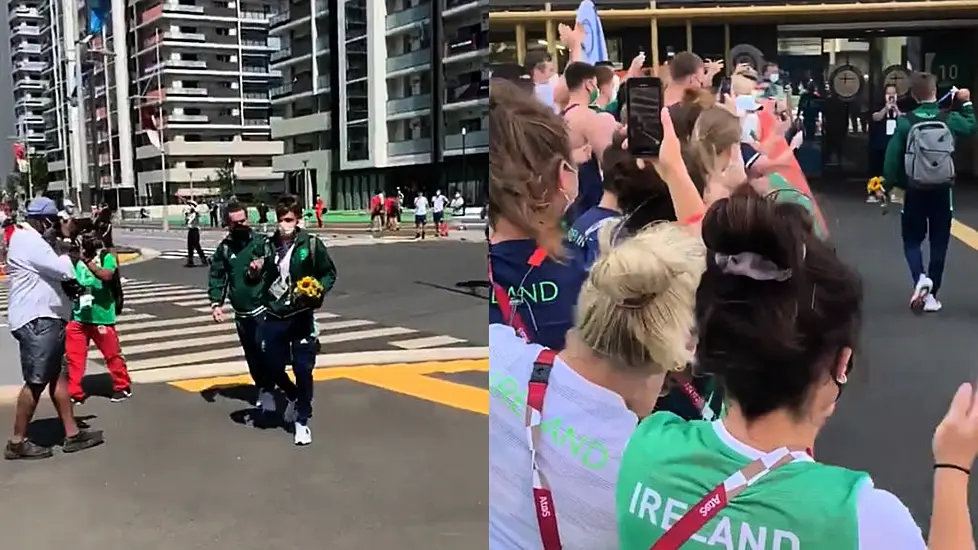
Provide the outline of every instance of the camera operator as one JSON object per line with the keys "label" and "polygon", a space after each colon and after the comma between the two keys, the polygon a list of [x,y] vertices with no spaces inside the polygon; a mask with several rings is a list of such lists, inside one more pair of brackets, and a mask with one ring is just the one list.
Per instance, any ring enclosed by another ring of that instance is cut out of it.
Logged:
{"label": "camera operator", "polygon": [[78,236],[82,257],[75,263],[75,275],[84,292],[73,301],[72,318],[66,328],[66,347],[68,390],[71,398],[76,405],[84,402],[86,398],[82,385],[87,363],[89,346],[93,342],[102,354],[113,385],[112,402],[120,402],[131,398],[131,381],[122,352],[115,325],[121,304],[121,282],[117,273],[117,260],[115,255],[107,249],[97,229],[91,229]]}
{"label": "camera operator", "polygon": [[65,430],[64,452],[77,452],[103,443],[102,431],[81,430],[75,421],[62,364],[65,353],[65,335],[69,301],[65,292],[76,294],[78,289],[73,261],[65,249],[65,242],[58,237],[59,230],[58,210],[54,202],[42,196],[31,201],[26,210],[26,223],[19,225],[6,236],[8,248],[8,274],[10,282],[8,319],[11,331],[18,343],[24,384],[18,398],[13,433],[4,450],[4,456],[7,460],[48,458],[53,454],[51,449],[40,446],[27,438],[27,430],[36,410],[42,392],[47,389]]}
{"label": "camera operator", "polygon": [[[883,176],[886,150],[890,140],[896,131],[898,118],[903,114],[898,106],[898,93],[895,84],[887,84],[884,89],[884,97],[881,105],[871,113],[870,138],[871,149],[870,154],[869,177]],[[867,202],[874,202],[878,200],[875,195],[870,195]]]}

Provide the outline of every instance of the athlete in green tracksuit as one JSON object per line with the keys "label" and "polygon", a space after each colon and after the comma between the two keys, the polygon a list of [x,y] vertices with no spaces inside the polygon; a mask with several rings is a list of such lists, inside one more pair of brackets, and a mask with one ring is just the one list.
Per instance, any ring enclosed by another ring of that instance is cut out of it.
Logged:
{"label": "athlete in green tracksuit", "polygon": [[229,206],[227,210],[229,233],[218,246],[211,260],[209,272],[209,287],[208,296],[211,303],[213,319],[217,322],[225,321],[224,304],[227,299],[233,310],[234,320],[251,376],[258,391],[256,406],[264,412],[275,412],[274,392],[276,383],[267,366],[262,348],[262,337],[265,320],[265,307],[263,303],[263,285],[260,277],[253,276],[249,271],[250,263],[264,255],[268,239],[267,235],[253,230],[248,224],[247,212],[242,205],[236,203]]}

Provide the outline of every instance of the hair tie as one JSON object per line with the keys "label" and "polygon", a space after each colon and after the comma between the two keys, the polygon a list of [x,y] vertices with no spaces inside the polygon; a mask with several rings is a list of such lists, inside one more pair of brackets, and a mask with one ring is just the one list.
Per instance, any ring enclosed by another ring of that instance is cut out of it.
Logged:
{"label": "hair tie", "polygon": [[649,305],[656,298],[657,294],[655,293],[650,293],[624,299],[616,303],[616,307],[627,309],[641,309]]}
{"label": "hair tie", "polygon": [[714,258],[716,264],[722,273],[749,278],[758,281],[772,281],[783,282],[789,280],[793,274],[791,269],[782,269],[772,261],[755,252],[742,252],[734,255],[715,253]]}

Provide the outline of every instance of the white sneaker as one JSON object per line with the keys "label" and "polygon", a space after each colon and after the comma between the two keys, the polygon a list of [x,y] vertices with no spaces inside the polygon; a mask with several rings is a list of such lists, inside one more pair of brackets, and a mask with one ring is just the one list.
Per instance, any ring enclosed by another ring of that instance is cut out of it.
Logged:
{"label": "white sneaker", "polygon": [[295,423],[297,416],[296,409],[296,405],[294,401],[289,400],[287,403],[286,408],[283,414],[283,418],[286,423]]}
{"label": "white sneaker", "polygon": [[264,413],[272,413],[276,412],[277,407],[274,394],[268,391],[260,390],[256,407]]}
{"label": "white sneaker", "polygon": [[919,313],[923,311],[926,299],[930,294],[933,287],[933,283],[931,279],[922,274],[919,278],[910,301],[910,307],[915,313]]}
{"label": "white sneaker", "polygon": [[932,294],[928,294],[924,300],[923,311],[926,312],[939,312],[942,308],[942,303]]}
{"label": "white sneaker", "polygon": [[312,438],[311,431],[308,425],[297,422],[294,422],[294,429],[295,433],[294,438],[294,444],[297,446],[304,446],[312,444]]}
{"label": "white sneaker", "polygon": [[875,195],[875,194],[871,194],[867,196],[866,203],[879,203],[880,198]]}

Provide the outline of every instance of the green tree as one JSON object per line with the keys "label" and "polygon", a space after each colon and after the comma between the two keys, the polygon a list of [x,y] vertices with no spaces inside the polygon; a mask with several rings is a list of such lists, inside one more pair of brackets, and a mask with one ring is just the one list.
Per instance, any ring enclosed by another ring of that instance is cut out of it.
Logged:
{"label": "green tree", "polygon": [[[50,178],[48,170],[48,165],[46,156],[42,155],[32,155],[30,162],[31,171],[30,178],[35,196],[46,193],[50,183]],[[24,185],[28,184],[27,176],[25,173],[24,178]]]}
{"label": "green tree", "polygon": [[235,178],[233,170],[231,166],[226,166],[219,169],[216,174],[216,182],[219,188],[220,197],[228,197],[234,193],[234,188]]}

